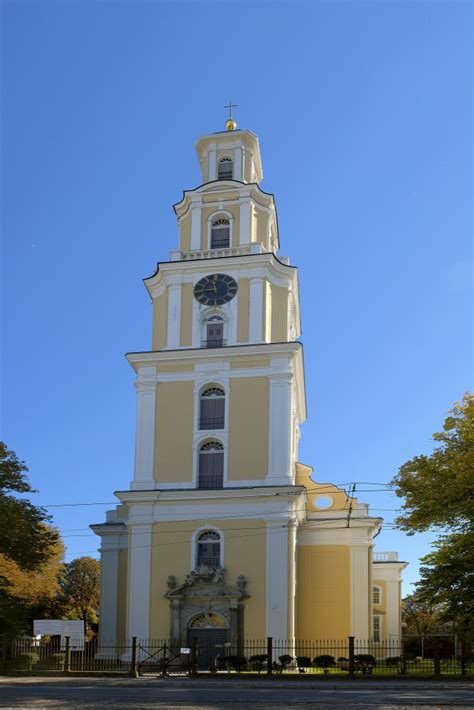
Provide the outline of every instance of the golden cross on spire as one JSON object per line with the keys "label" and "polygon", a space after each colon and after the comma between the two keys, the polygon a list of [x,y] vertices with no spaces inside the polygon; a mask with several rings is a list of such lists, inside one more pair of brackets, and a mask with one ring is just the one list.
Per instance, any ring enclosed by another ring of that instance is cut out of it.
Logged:
{"label": "golden cross on spire", "polygon": [[229,109],[229,117],[227,121],[226,122],[226,126],[227,130],[231,131],[236,129],[237,125],[236,121],[233,119],[232,114],[232,109],[238,106],[239,105],[233,104],[232,103],[231,99],[229,103],[229,104],[224,107],[224,108]]}

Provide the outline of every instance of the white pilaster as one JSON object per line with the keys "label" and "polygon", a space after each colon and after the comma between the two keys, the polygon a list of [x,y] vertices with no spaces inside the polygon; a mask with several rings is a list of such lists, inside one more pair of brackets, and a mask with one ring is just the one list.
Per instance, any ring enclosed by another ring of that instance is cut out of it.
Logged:
{"label": "white pilaster", "polygon": [[118,566],[120,543],[120,536],[118,533],[112,534],[108,533],[102,535],[100,552],[101,554],[101,586],[99,627],[101,645],[107,646],[109,644],[104,642],[115,642],[117,639],[117,600],[118,578]]}
{"label": "white pilaster", "polygon": [[368,545],[353,545],[351,548],[351,595],[352,635],[361,640],[369,640],[371,637],[371,627],[369,621],[369,595],[372,591],[369,587],[369,571],[368,566],[369,562],[368,549]]}
{"label": "white pilaster", "polygon": [[201,215],[202,205],[200,201],[192,204],[191,211],[191,250],[201,250]]}
{"label": "white pilaster", "polygon": [[156,395],[157,379],[155,366],[139,367],[135,386],[137,395],[136,400],[136,425],[134,479],[131,485],[131,489],[154,489],[154,456],[155,422]]}
{"label": "white pilaster", "polygon": [[250,243],[250,216],[251,202],[250,197],[242,197],[240,203],[240,226],[239,245],[246,245]]}
{"label": "white pilaster", "polygon": [[276,639],[287,639],[288,633],[288,532],[285,519],[283,517],[278,521],[267,522],[266,571],[266,636],[271,636]]}
{"label": "white pilaster", "polygon": [[[281,360],[282,372],[276,372],[270,376],[269,411],[269,462],[268,481],[276,485],[289,485],[293,484],[292,437],[293,424],[292,419],[292,383],[293,375],[287,371],[288,365],[287,360]],[[277,361],[272,359],[272,369],[278,367]]]}
{"label": "white pilaster", "polygon": [[208,154],[208,181],[216,180],[216,174],[217,176],[216,167],[216,148],[215,144],[210,147]]}
{"label": "white pilaster", "polygon": [[127,634],[129,638],[135,636],[142,639],[148,638],[152,635],[150,631],[150,604],[152,527],[151,523],[129,523],[129,592],[128,615]]}
{"label": "white pilaster", "polygon": [[235,148],[234,157],[234,179],[242,181],[242,146],[240,145]]}
{"label": "white pilaster", "polygon": [[168,349],[177,349],[180,345],[180,333],[181,311],[181,280],[178,276],[177,278],[170,278],[168,282],[168,338],[167,345]]}
{"label": "white pilaster", "polygon": [[264,287],[264,279],[261,277],[254,277],[250,279],[250,303],[249,342],[252,343],[258,343],[262,342],[263,336],[263,315],[264,295],[263,291]]}
{"label": "white pilaster", "polygon": [[295,618],[296,606],[296,544],[297,525],[296,520],[292,519],[289,523],[289,578],[288,623],[288,641],[293,642],[295,638],[295,632],[296,622]]}

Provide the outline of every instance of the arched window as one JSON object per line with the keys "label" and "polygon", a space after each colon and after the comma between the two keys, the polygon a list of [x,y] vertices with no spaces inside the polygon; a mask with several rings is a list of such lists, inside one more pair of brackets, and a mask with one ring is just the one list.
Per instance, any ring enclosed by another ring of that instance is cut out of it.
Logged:
{"label": "arched window", "polygon": [[205,565],[216,567],[219,567],[221,562],[221,539],[219,533],[214,530],[208,530],[200,533],[197,539],[196,562],[196,566]]}
{"label": "arched window", "polygon": [[201,446],[199,456],[198,489],[214,489],[223,487],[224,457],[224,449],[222,444],[217,441],[208,441]]}
{"label": "arched window", "polygon": [[225,392],[219,387],[213,386],[204,390],[200,396],[199,429],[203,430],[216,429],[224,429],[225,405]]}
{"label": "arched window", "polygon": [[230,221],[226,218],[218,218],[212,221],[211,232],[210,247],[211,249],[224,248],[228,248],[230,245]]}
{"label": "arched window", "polygon": [[233,175],[233,160],[228,157],[224,157],[219,160],[218,165],[218,180],[231,180]]}

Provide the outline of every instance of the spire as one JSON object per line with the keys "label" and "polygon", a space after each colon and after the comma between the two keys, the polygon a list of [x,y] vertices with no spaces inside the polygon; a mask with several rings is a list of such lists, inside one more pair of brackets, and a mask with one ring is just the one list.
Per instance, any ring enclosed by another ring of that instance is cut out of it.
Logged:
{"label": "spire", "polygon": [[233,104],[232,103],[231,99],[229,103],[230,104],[223,107],[229,109],[229,117],[225,124],[226,128],[228,131],[232,131],[236,129],[237,128],[237,124],[235,120],[233,119],[232,114],[232,109],[238,106],[239,105]]}

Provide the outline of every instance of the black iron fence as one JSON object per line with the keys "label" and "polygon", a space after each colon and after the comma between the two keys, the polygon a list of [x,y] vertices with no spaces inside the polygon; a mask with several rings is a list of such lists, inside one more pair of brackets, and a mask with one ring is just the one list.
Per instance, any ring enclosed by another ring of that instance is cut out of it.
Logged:
{"label": "black iron fence", "polygon": [[375,642],[361,640],[350,637],[339,640],[288,641],[271,638],[241,641],[236,643],[216,643],[211,633],[208,638],[200,632],[199,639],[195,637],[187,641],[171,641],[167,639],[132,639],[121,641],[107,641],[102,639],[84,642],[69,638],[3,637],[0,660],[0,670],[3,674],[16,673],[58,673],[71,674],[115,673],[134,676],[145,675],[199,674],[216,675],[233,674],[247,677],[276,676],[309,677],[315,679],[327,677],[417,677],[472,676],[474,672],[474,645],[457,641],[456,637],[412,637],[401,640]]}

